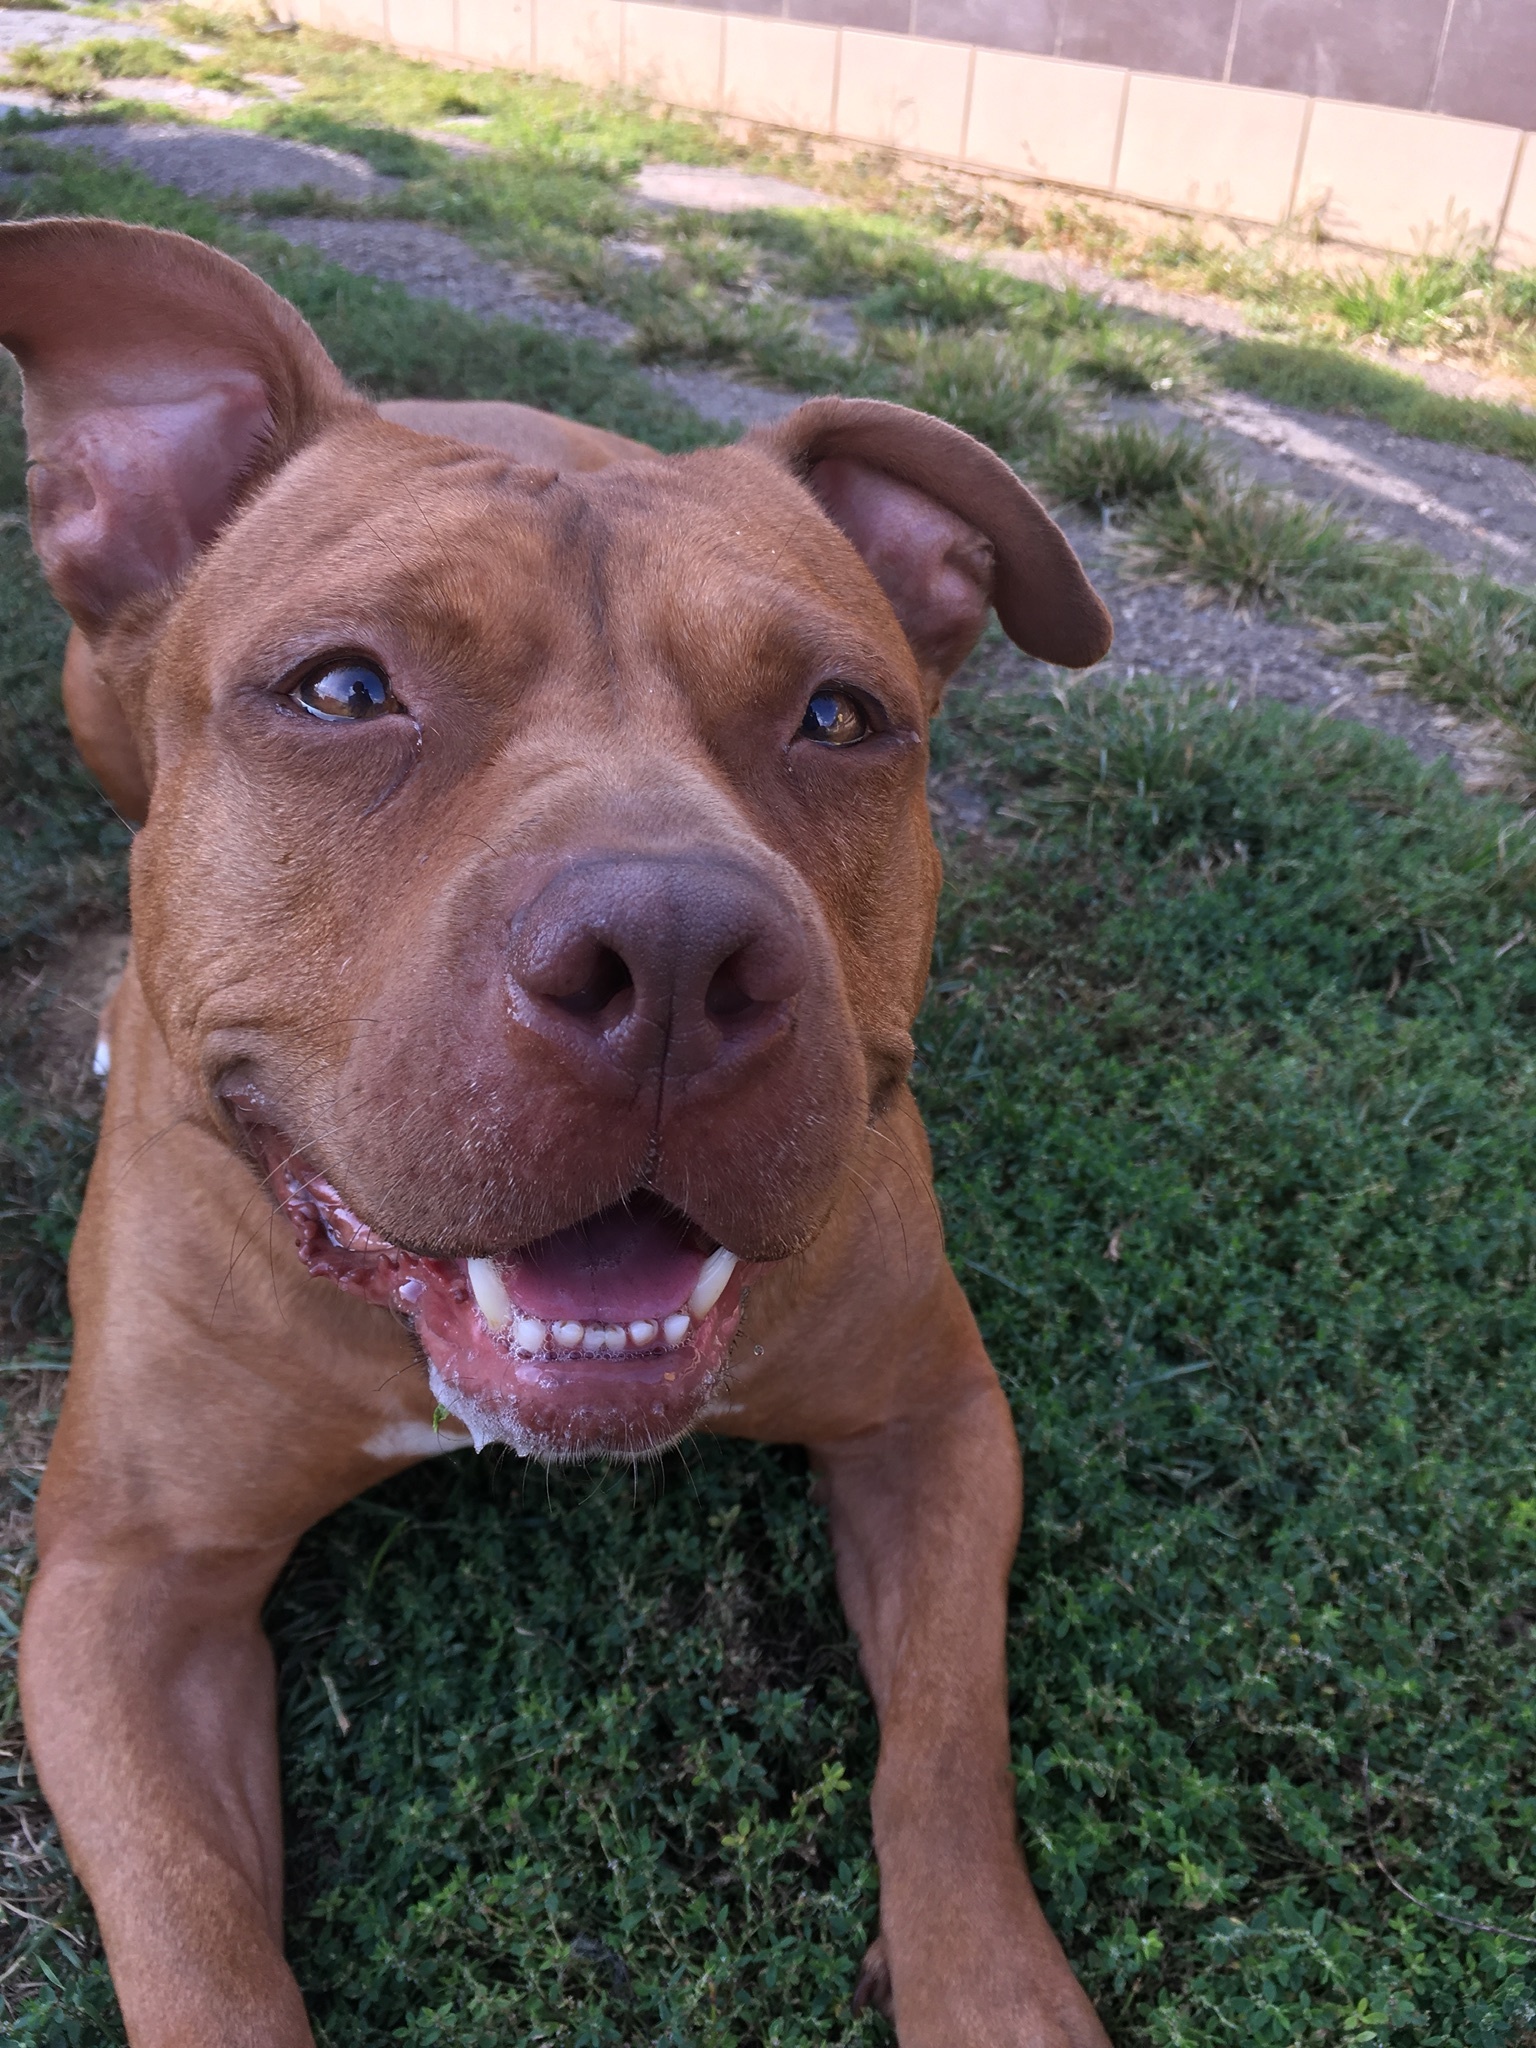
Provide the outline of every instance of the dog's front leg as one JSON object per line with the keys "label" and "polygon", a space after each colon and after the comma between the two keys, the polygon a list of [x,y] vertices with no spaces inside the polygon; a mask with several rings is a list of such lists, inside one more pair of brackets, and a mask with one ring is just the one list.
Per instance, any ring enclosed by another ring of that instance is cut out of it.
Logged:
{"label": "dog's front leg", "polygon": [[95,1905],[132,2048],[309,2048],[312,2037],[281,1947],[282,1860],[273,1660],[258,1617],[283,1552],[113,1555],[72,1531],[70,1543],[47,1550],[29,1598],[22,1646],[22,1680],[27,1727],[42,1786],[59,1822],[68,1852]]}
{"label": "dog's front leg", "polygon": [[812,1449],[831,1515],[839,1586],[881,1720],[881,1745],[871,1807],[881,1882],[881,1943],[866,1965],[867,1986],[895,2020],[902,2048],[1102,2048],[1108,2040],[1039,1907],[1016,1840],[1005,1674],[1006,1591],[1022,1513],[1021,1469],[1012,1420],[996,1378],[983,1356],[945,1398],[855,1436]]}

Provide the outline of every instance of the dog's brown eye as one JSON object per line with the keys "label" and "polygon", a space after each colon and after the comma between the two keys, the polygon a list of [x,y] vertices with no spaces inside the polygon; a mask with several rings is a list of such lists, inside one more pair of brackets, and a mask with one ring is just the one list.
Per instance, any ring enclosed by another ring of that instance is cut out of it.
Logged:
{"label": "dog's brown eye", "polygon": [[308,678],[290,693],[295,702],[312,715],[331,721],[359,721],[396,711],[400,708],[384,676],[369,664],[349,662],[338,664]]}
{"label": "dog's brown eye", "polygon": [[831,688],[818,691],[810,700],[800,730],[801,736],[827,745],[840,747],[854,744],[866,737],[871,729],[870,719],[860,702],[847,691]]}

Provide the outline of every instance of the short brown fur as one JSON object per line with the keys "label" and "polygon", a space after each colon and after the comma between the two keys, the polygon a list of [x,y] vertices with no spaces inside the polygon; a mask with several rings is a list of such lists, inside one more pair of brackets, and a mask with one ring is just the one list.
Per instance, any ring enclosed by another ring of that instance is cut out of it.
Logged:
{"label": "short brown fur", "polygon": [[[906,1081],[940,878],[925,807],[926,717],[997,596],[1014,636],[1054,659],[1092,661],[1108,642],[1102,611],[1058,533],[997,459],[945,426],[892,408],[819,402],[739,447],[668,459],[520,409],[377,413],[348,391],[293,312],[235,266],[178,238],[88,222],[0,230],[1,324],[26,374],[38,549],[80,628],[65,686],[82,752],[123,812],[147,817],[132,854],[133,956],[111,1019],[111,1083],[71,1270],[76,1362],[38,1508],[39,1563],[22,1648],[26,1724],[42,1781],[96,1909],[134,2048],[306,2048],[313,2038],[282,1950],[282,1858],[272,1662],[258,1615],[291,1546],[316,1519],[421,1454],[434,1409],[418,1350],[401,1320],[307,1272],[249,1158],[231,1102],[256,1090],[370,1224],[398,1243],[466,1257],[561,1227],[643,1184],[759,1266],[727,1389],[699,1427],[809,1446],[882,1736],[871,1809],[881,1875],[880,1929],[859,1993],[892,2013],[903,2048],[1103,2048],[1105,2036],[1038,1907],[1016,1842],[1004,1660],[1007,1579],[1021,1521],[1020,1461],[1009,1411],[943,1247],[924,1132]],[[732,1064],[686,1034],[616,1080],[506,1022],[506,932],[535,891],[583,862],[698,862],[742,875],[796,964],[792,1021]],[[395,719],[339,735],[292,714],[283,691],[319,649],[363,647],[410,700],[416,739]],[[808,690],[853,675],[888,724],[842,756],[795,740]],[[89,327],[108,298],[124,350]]]}

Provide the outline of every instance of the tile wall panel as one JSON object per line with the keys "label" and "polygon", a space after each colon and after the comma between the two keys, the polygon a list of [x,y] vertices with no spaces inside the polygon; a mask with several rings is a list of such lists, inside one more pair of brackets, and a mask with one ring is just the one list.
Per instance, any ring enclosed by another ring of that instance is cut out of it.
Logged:
{"label": "tile wall panel", "polygon": [[1113,180],[1119,131],[1128,74],[1103,67],[1027,55],[978,50],[975,57],[966,148],[967,163],[1049,181],[1108,189]]}
{"label": "tile wall panel", "polygon": [[1507,201],[1521,137],[1516,130],[1425,113],[1318,99],[1313,105],[1298,192],[1298,210],[1317,207],[1323,229],[1343,240],[1411,252],[1426,246],[1453,247],[1471,235],[1482,240],[1496,231]]}
{"label": "tile wall panel", "polygon": [[724,86],[720,109],[738,117],[824,134],[832,133],[838,32],[825,26],[733,16],[725,22]]}
{"label": "tile wall panel", "polygon": [[838,137],[958,159],[962,151],[972,50],[963,45],[920,41],[908,36],[880,35],[845,30],[842,37],[835,126]]}
{"label": "tile wall panel", "polygon": [[724,19],[717,13],[696,11],[639,0],[625,0],[624,39],[624,84],[673,105],[711,111],[718,105],[723,51]]}
{"label": "tile wall panel", "polygon": [[1140,74],[1130,80],[1115,187],[1117,195],[1190,211],[1212,213],[1278,226],[1286,216],[1296,179],[1306,104],[1299,96],[1213,82]]}
{"label": "tile wall panel", "polygon": [[458,32],[457,54],[472,63],[526,70],[532,60],[532,26],[533,0],[457,0]]}
{"label": "tile wall panel", "polygon": [[387,15],[390,36],[395,45],[405,51],[425,55],[454,55],[456,33],[454,0],[388,0]]}
{"label": "tile wall panel", "polygon": [[599,87],[619,82],[622,72],[622,10],[618,0],[536,0],[534,35],[534,61],[539,68],[581,83]]}

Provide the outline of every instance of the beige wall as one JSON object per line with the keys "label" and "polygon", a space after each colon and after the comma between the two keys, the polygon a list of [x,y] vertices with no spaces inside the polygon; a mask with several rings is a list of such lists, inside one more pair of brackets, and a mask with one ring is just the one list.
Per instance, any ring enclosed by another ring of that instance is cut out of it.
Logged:
{"label": "beige wall", "polygon": [[925,39],[629,0],[281,0],[288,17],[454,62],[536,69],[595,86],[623,84],[670,104],[901,151],[924,161],[1264,227],[1314,215],[1331,237],[1361,246],[1404,252],[1477,243],[1495,248],[1502,263],[1536,265],[1536,138],[1496,124]]}

